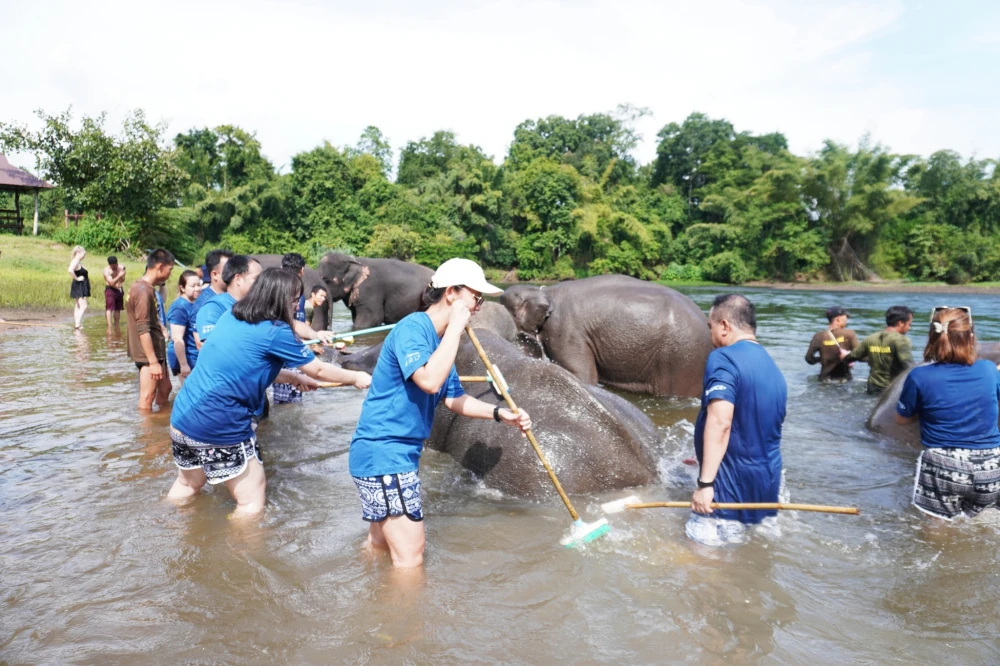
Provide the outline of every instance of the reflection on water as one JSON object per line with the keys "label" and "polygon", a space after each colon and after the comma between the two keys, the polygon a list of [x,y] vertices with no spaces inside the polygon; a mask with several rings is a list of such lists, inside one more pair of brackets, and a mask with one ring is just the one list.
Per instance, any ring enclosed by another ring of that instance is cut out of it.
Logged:
{"label": "reflection on water", "polygon": [[[163,499],[174,476],[167,430],[168,409],[141,416],[136,412],[137,378],[120,333],[107,333],[103,318],[89,318],[82,334],[38,328],[0,336],[0,663],[467,663],[696,663],[700,664],[999,663],[996,556],[1000,541],[1000,511],[963,523],[933,527],[908,504],[917,451],[870,435],[863,426],[872,402],[864,393],[865,366],[859,364],[854,384],[818,385],[803,358],[810,336],[824,326],[824,309],[837,302],[852,311],[852,327],[863,335],[880,329],[885,307],[906,302],[919,313],[911,336],[919,350],[926,335],[925,314],[944,297],[910,294],[837,294],[749,290],[759,309],[760,337],[789,381],[789,405],[783,449],[792,501],[859,505],[861,517],[782,514],[778,530],[755,535],[745,547],[712,550],[695,546],[683,538],[684,511],[652,510],[615,516],[613,533],[582,551],[564,551],[557,543],[569,522],[558,499],[537,504],[506,498],[479,485],[447,456],[428,451],[423,468],[429,549],[423,583],[399,586],[385,557],[368,557],[362,548],[366,534],[347,469],[347,449],[364,395],[348,389],[310,393],[302,406],[280,406],[259,431],[268,478],[268,510],[260,522],[229,522],[233,503],[224,489],[210,489],[180,509]],[[695,470],[683,460],[691,455],[690,432],[698,409],[694,401],[630,396],[662,430],[661,485],[637,490],[650,500],[689,498]],[[988,296],[962,296],[973,307],[981,339],[1000,339],[1000,310]],[[573,498],[586,519],[597,517],[600,503],[621,493]],[[703,308],[708,306],[716,290],[687,290]]]}

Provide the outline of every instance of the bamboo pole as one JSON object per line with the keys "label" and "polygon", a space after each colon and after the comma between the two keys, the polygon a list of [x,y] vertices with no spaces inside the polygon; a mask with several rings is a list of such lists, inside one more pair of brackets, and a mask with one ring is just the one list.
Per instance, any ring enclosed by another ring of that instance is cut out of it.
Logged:
{"label": "bamboo pole", "polygon": [[[543,465],[549,477],[574,521],[581,521],[579,516],[553,470],[530,428],[525,434],[539,459]],[[493,379],[493,383],[501,392],[503,398],[511,411],[519,413],[518,409],[507,390],[498,379],[493,367],[471,326],[466,326],[466,332],[477,351],[485,366],[489,375]]]}
{"label": "bamboo pole", "polygon": [[[837,514],[860,515],[860,509],[856,507],[845,507],[805,504],[783,503],[711,503],[712,509],[734,510],[783,510],[816,512]],[[624,505],[626,509],[666,508],[691,509],[691,501],[678,501],[674,502],[655,502],[628,504]]]}

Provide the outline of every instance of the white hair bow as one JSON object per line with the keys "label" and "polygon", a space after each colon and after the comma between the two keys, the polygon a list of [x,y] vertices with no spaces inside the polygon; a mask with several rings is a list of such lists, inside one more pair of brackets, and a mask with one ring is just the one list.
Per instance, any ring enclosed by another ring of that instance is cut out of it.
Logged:
{"label": "white hair bow", "polygon": [[948,332],[948,327],[950,322],[946,321],[943,324],[936,321],[932,323],[935,332],[939,334]]}

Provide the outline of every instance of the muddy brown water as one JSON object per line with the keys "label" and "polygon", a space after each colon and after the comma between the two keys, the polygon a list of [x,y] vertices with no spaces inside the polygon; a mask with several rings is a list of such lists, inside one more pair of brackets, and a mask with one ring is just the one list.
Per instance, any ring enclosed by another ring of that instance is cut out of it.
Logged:
{"label": "muddy brown water", "polygon": [[[582,550],[566,551],[557,542],[570,521],[555,496],[538,504],[500,496],[473,480],[445,455],[427,452],[422,463],[429,544],[424,582],[399,581],[383,558],[370,560],[360,551],[366,531],[347,469],[347,451],[364,394],[341,389],[309,394],[302,406],[279,406],[260,432],[269,484],[265,517],[243,528],[227,520],[233,504],[222,488],[207,492],[183,510],[163,501],[174,474],[164,411],[142,419],[135,411],[137,380],[120,338],[105,335],[103,317],[88,317],[83,334],[48,328],[0,330],[0,664],[319,664],[618,663],[775,664],[1000,664],[999,512],[935,529],[909,505],[916,450],[871,436],[863,427],[871,404],[860,380],[845,386],[819,386],[801,357],[827,306],[838,301],[856,313],[851,325],[862,334],[876,331],[886,306],[905,302],[919,311],[914,345],[922,349],[926,314],[943,297],[923,294],[857,294],[747,290],[760,307],[760,336],[790,384],[783,452],[792,501],[860,506],[861,517],[784,513],[775,531],[755,534],[747,545],[718,549],[695,547],[683,537],[684,511],[653,510],[614,516],[612,534]],[[636,490],[645,499],[686,499],[695,473],[681,461],[690,454],[694,402],[630,396],[660,427],[662,484]],[[965,295],[958,299],[973,307],[980,337],[1000,340],[1000,311],[993,297]],[[619,492],[574,498],[588,521],[598,517],[600,503],[624,495]],[[705,308],[716,291],[688,289]]]}

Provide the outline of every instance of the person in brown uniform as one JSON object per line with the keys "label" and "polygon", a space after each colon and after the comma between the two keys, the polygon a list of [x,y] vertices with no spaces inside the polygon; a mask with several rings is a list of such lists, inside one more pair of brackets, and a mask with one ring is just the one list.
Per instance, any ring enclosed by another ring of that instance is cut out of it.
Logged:
{"label": "person in brown uniform", "polygon": [[827,310],[826,315],[829,322],[828,328],[815,334],[812,339],[805,357],[806,362],[812,365],[820,363],[821,367],[819,381],[837,381],[842,382],[852,379],[851,366],[842,361],[841,349],[849,352],[858,347],[859,343],[856,333],[846,328],[849,314],[845,309],[839,306],[834,306]]}
{"label": "person in brown uniform", "polygon": [[166,249],[156,249],[148,255],[145,274],[131,285],[126,301],[127,329],[127,348],[129,356],[139,370],[140,387],[139,410],[151,410],[154,401],[161,407],[165,405],[172,388],[169,375],[166,371],[166,344],[158,310],[159,304],[155,289],[167,281],[174,266],[174,256]]}

